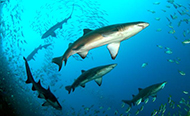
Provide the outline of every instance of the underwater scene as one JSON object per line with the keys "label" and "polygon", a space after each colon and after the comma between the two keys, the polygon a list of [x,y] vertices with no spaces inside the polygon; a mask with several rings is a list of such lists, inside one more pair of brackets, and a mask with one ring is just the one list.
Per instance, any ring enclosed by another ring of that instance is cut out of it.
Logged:
{"label": "underwater scene", "polygon": [[115,0],[117,1],[100,0],[0,0],[0,61],[0,115],[3,116],[190,116],[190,32],[190,0]]}

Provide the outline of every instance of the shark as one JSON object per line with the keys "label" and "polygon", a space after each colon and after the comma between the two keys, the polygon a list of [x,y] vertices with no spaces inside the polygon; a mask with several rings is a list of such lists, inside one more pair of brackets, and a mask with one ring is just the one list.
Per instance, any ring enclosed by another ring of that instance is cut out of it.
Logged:
{"label": "shark", "polygon": [[86,83],[90,81],[95,80],[96,84],[97,83],[100,87],[102,83],[102,76],[103,76],[109,72],[115,67],[118,65],[116,64],[110,64],[108,65],[100,66],[87,70],[88,71],[82,70],[81,72],[83,73],[72,83],[74,84],[65,87],[65,89],[68,91],[69,95],[72,89],[74,93],[75,88],[79,86],[80,86],[84,88]]}
{"label": "shark", "polygon": [[38,97],[38,98],[42,98],[46,100],[42,105],[43,106],[47,106],[51,105],[53,107],[58,110],[61,110],[62,108],[62,107],[55,96],[54,95],[50,90],[50,87],[48,87],[48,89],[43,88],[40,82],[40,80],[37,82],[35,82],[31,72],[30,69],[29,65],[26,58],[24,56],[23,58],[25,61],[25,65],[26,69],[27,77],[26,83],[28,84],[31,83],[33,84],[32,89],[33,91],[37,90],[39,94]]}
{"label": "shark", "polygon": [[68,16],[70,17],[65,18],[63,21],[59,22],[50,28],[42,35],[41,39],[43,39],[49,37],[49,36],[56,37],[55,30],[59,29],[58,28],[62,29],[62,25],[65,23],[67,23],[69,19],[71,19],[74,9],[74,4],[72,10],[72,11],[70,15]]}
{"label": "shark", "polygon": [[33,59],[34,60],[35,60],[34,57],[35,53],[36,55],[38,51],[43,48],[45,49],[51,45],[52,44],[47,44],[43,45],[38,45],[40,46],[36,48],[27,56],[26,60],[27,58],[27,61],[29,61]]}
{"label": "shark", "polygon": [[135,105],[135,104],[138,105],[145,100],[150,96],[152,96],[155,100],[157,96],[157,92],[164,88],[167,82],[165,81],[161,83],[154,84],[143,89],[141,88],[137,89],[139,90],[139,93],[137,95],[133,95],[133,99],[131,100],[122,100],[122,101],[130,106],[132,106],[132,104]]}
{"label": "shark", "polygon": [[87,55],[89,51],[89,50],[108,44],[108,46],[107,47],[111,55],[112,59],[115,59],[118,53],[119,48],[120,46],[120,42],[130,38],[138,33],[142,30],[146,28],[149,24],[150,23],[142,22],[132,22],[128,23],[116,24],[103,27],[100,28],[95,30],[85,29],[82,31],[84,32],[83,36],[78,39],[73,43],[70,43],[69,46],[65,52],[62,56],[53,58],[52,61],[54,63],[58,65],[59,67],[59,71],[60,71],[64,60],[66,66],[67,60],[71,55],[78,53],[76,54],[78,54],[84,59]]}

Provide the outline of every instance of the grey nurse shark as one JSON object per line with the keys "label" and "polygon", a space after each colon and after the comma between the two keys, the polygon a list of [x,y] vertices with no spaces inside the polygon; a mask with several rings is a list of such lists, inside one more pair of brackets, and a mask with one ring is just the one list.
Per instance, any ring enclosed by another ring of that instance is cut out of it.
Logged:
{"label": "grey nurse shark", "polygon": [[50,90],[49,86],[48,89],[43,88],[40,82],[40,80],[37,82],[35,82],[31,72],[30,69],[29,65],[26,58],[24,57],[22,58],[25,60],[25,64],[27,75],[27,79],[26,83],[29,84],[27,83],[31,83],[33,84],[32,89],[33,91],[37,90],[39,94],[38,97],[38,98],[42,98],[46,100],[47,101],[43,103],[42,106],[46,106],[50,105],[56,109],[59,110],[63,109],[62,108],[62,107],[55,96],[53,94]]}
{"label": "grey nurse shark", "polygon": [[111,65],[106,65],[93,68],[86,71],[82,70],[82,74],[76,79],[72,85],[68,86],[65,87],[65,88],[68,92],[69,94],[73,88],[73,92],[74,91],[76,87],[80,86],[84,88],[86,83],[90,81],[95,80],[96,84],[97,83],[100,87],[102,83],[102,76],[103,76],[109,72],[115,67],[118,65],[116,64],[109,64]]}
{"label": "grey nurse shark", "polygon": [[86,29],[82,30],[84,31],[84,35],[77,40],[73,43],[70,43],[69,47],[68,48],[62,56],[58,57],[52,59],[52,62],[57,64],[58,66],[59,64],[59,72],[61,69],[63,61],[65,61],[65,66],[67,62],[67,59],[72,55],[77,53],[84,59],[87,55],[89,50],[98,47],[108,44],[108,46],[107,47],[111,55],[112,59],[115,59],[118,53],[119,48],[120,46],[120,42],[129,38],[133,36],[138,33],[149,25],[148,23],[144,22],[133,22],[129,23],[117,24],[103,27],[95,30]]}
{"label": "grey nurse shark", "polygon": [[167,82],[165,80],[164,82],[152,85],[144,89],[140,88],[139,89],[139,93],[137,95],[133,95],[133,99],[131,100],[122,100],[122,101],[130,106],[132,106],[132,104],[135,105],[135,104],[138,105],[145,100],[150,96],[153,96],[151,97],[156,98],[157,96],[157,92],[164,88]]}
{"label": "grey nurse shark", "polygon": [[42,36],[41,39],[43,39],[50,36],[55,37],[56,37],[55,30],[59,29],[58,28],[62,29],[62,25],[65,23],[67,23],[69,19],[71,19],[73,13],[74,7],[74,3],[73,5],[72,11],[70,15],[70,16],[64,19],[63,21],[59,22],[46,31]]}

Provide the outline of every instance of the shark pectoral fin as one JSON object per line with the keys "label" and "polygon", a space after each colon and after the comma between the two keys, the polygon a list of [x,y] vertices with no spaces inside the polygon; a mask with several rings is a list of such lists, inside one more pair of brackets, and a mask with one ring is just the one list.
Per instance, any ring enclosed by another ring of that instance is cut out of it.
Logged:
{"label": "shark pectoral fin", "polygon": [[88,52],[89,51],[83,51],[85,52],[81,52],[77,53],[82,57],[80,58],[84,58],[83,59],[87,56]]}
{"label": "shark pectoral fin", "polygon": [[33,84],[32,89],[33,91],[37,90]]}
{"label": "shark pectoral fin", "polygon": [[44,98],[46,97],[42,94],[40,94],[39,93],[38,98]]}
{"label": "shark pectoral fin", "polygon": [[80,86],[84,88],[85,88],[85,84],[81,85]]}
{"label": "shark pectoral fin", "polygon": [[83,29],[83,35],[84,35],[94,30],[88,29]]}
{"label": "shark pectoral fin", "polygon": [[51,35],[52,37],[56,37],[56,36],[55,32],[52,32]]}
{"label": "shark pectoral fin", "polygon": [[95,81],[100,87],[102,83],[102,77],[95,79]]}
{"label": "shark pectoral fin", "polygon": [[111,55],[112,59],[115,59],[118,53],[119,48],[120,46],[120,42],[116,43],[112,43],[107,46],[108,49]]}
{"label": "shark pectoral fin", "polygon": [[51,105],[47,102],[45,102],[41,105],[44,106],[46,106]]}

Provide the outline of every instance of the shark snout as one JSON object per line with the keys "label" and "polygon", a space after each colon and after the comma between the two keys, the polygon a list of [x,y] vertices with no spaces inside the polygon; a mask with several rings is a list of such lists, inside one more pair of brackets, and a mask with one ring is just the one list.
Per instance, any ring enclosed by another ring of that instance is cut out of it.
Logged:
{"label": "shark snout", "polygon": [[142,29],[147,28],[145,27],[149,26],[149,23],[143,22],[136,25],[140,26],[138,27],[142,27]]}

